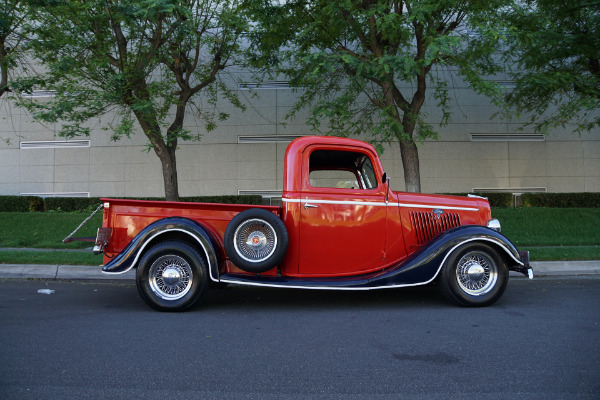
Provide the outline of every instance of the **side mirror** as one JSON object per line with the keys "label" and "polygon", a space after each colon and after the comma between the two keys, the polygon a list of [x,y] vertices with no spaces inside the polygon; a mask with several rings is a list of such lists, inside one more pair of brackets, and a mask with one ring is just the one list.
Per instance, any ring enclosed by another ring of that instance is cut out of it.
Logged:
{"label": "side mirror", "polygon": [[382,178],[382,183],[386,183],[387,181],[387,174],[388,173],[384,172]]}

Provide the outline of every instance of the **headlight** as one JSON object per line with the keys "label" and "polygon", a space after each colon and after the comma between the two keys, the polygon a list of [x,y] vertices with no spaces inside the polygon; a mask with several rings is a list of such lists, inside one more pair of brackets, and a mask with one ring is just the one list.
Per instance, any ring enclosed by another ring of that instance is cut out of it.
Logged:
{"label": "headlight", "polygon": [[488,221],[486,226],[489,228],[498,232],[501,232],[501,225],[499,220],[494,218]]}

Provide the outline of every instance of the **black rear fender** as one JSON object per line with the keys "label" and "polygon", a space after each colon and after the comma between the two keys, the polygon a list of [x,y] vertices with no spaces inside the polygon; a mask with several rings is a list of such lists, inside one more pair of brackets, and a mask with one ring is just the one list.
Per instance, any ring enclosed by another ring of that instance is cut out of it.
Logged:
{"label": "black rear fender", "polygon": [[102,271],[106,273],[115,274],[125,273],[131,269],[137,267],[137,263],[144,253],[154,245],[161,242],[174,240],[187,243],[196,248],[207,264],[211,280],[219,282],[219,259],[215,244],[216,243],[209,230],[192,220],[186,218],[176,217],[171,217],[156,221],[145,228],[113,259],[103,267]]}

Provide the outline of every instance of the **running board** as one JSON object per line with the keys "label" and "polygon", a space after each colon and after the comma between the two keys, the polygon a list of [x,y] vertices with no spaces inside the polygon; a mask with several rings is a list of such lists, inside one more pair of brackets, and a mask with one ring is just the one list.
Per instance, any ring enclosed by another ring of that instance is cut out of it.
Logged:
{"label": "running board", "polygon": [[351,290],[367,290],[373,285],[370,281],[376,274],[365,275],[349,277],[327,278],[301,278],[274,276],[235,274],[221,274],[219,282],[256,286],[277,287],[308,289],[328,289]]}

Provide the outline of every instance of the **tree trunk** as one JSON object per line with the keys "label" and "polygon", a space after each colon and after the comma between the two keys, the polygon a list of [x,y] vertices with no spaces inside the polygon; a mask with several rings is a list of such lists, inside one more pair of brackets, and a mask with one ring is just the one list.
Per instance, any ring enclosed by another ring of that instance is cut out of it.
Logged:
{"label": "tree trunk", "polygon": [[420,173],[419,158],[417,145],[411,141],[400,140],[399,142],[404,173],[405,184],[407,192],[414,192],[419,193],[421,192]]}
{"label": "tree trunk", "polygon": [[9,91],[8,84],[8,69],[9,67],[6,58],[8,55],[5,49],[4,41],[0,41],[0,98],[4,93]]}
{"label": "tree trunk", "polygon": [[178,184],[177,176],[176,155],[177,141],[176,139],[169,143],[165,143],[160,133],[160,129],[155,121],[148,122],[145,115],[137,111],[133,111],[144,133],[148,138],[156,154],[161,161],[162,167],[165,196],[165,201],[179,201]]}
{"label": "tree trunk", "polygon": [[167,146],[159,150],[155,148],[156,153],[161,161],[162,165],[163,179],[164,183],[165,197],[165,201],[179,201],[178,185],[177,172],[175,148],[171,146]]}

